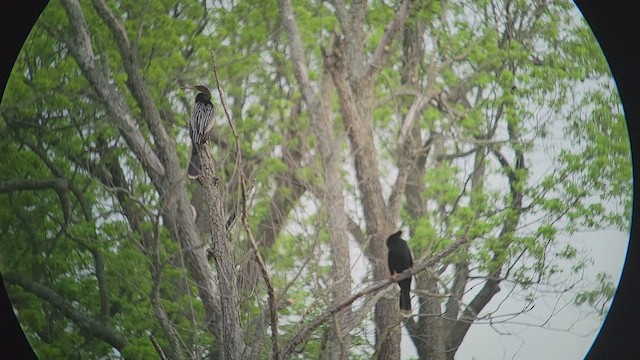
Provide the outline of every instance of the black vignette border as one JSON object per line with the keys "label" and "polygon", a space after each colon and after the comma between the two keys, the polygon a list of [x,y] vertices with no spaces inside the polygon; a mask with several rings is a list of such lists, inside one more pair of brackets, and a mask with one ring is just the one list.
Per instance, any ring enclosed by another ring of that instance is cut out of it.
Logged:
{"label": "black vignette border", "polygon": [[[631,144],[634,180],[640,178],[640,95],[640,57],[636,48],[640,38],[640,8],[633,2],[620,0],[600,1],[578,0],[576,3],[595,35],[606,57],[616,82],[624,108]],[[637,341],[640,331],[636,324],[640,316],[640,310],[636,303],[640,295],[640,283],[637,279],[640,268],[640,210],[638,202],[639,185],[634,181],[634,197],[629,245],[623,272],[612,306],[598,335],[586,358],[590,360],[609,359],[640,359],[640,345]]]}
{"label": "black vignette border", "polygon": [[[0,55],[0,100],[4,92],[8,78],[21,48],[35,22],[47,4],[48,0],[0,0],[0,7]],[[0,358],[9,360],[16,359],[37,359],[20,327],[12,308],[0,273]]]}

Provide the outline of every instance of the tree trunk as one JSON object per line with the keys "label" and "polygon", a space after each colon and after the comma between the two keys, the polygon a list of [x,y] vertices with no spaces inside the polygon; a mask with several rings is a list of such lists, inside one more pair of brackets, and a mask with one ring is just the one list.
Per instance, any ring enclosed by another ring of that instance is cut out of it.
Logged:
{"label": "tree trunk", "polygon": [[445,345],[445,336],[443,332],[442,320],[440,316],[441,312],[441,298],[436,296],[438,292],[437,277],[431,270],[428,270],[417,277],[417,288],[427,294],[419,296],[420,310],[420,316],[416,322],[412,319],[407,321],[407,328],[416,347],[420,359],[439,360],[447,360],[447,355]]}
{"label": "tree trunk", "polygon": [[215,173],[214,161],[204,145],[200,150],[202,161],[202,174],[200,180],[203,186],[205,199],[204,216],[208,221],[209,229],[208,233],[211,237],[211,248],[217,269],[218,285],[220,290],[221,322],[221,336],[222,350],[221,357],[228,359],[242,359],[244,352],[243,335],[238,308],[237,276],[235,268],[235,262],[228,247],[229,239],[226,224],[226,216],[224,208],[224,202],[218,188],[219,180]]}
{"label": "tree trunk", "polygon": [[[347,220],[343,194],[343,183],[340,173],[340,145],[336,140],[332,130],[331,112],[323,110],[330,106],[331,102],[332,88],[329,76],[325,74],[321,82],[320,106],[314,110],[317,114],[311,117],[314,121],[312,123],[320,151],[324,172],[324,195],[323,204],[325,204],[328,217],[328,230],[333,263],[332,284],[332,302],[338,303],[344,300],[350,295],[351,286],[350,256]],[[329,335],[330,353],[330,360],[345,360],[349,359],[350,337],[348,332],[343,332],[343,319],[350,315],[350,306],[334,317]]]}
{"label": "tree trunk", "polygon": [[[372,122],[363,120],[362,116],[367,116],[366,120],[371,120],[369,110],[358,111],[358,109],[368,109],[372,106],[371,97],[366,94],[371,90],[365,87],[359,89],[360,97],[358,104],[351,87],[347,80],[347,73],[344,61],[344,43],[337,38],[333,54],[325,56],[325,66],[331,74],[340,100],[340,110],[351,146],[351,152],[354,159],[359,189],[366,221],[367,232],[371,239],[368,249],[365,250],[372,265],[374,280],[379,280],[389,277],[389,270],[387,264],[387,251],[385,242],[386,238],[393,230],[395,225],[388,212],[382,193],[373,138]],[[379,359],[399,359],[400,353],[400,329],[399,312],[397,301],[383,298],[375,305],[376,339],[377,347],[376,353]]]}
{"label": "tree trunk", "polygon": [[[291,2],[287,0],[279,0],[281,19],[287,29],[296,79],[301,90],[303,99],[308,109],[312,127],[317,141],[323,168],[324,181],[322,194],[328,217],[328,230],[333,264],[332,281],[332,302],[339,303],[350,295],[351,286],[350,263],[350,254],[348,238],[347,216],[345,210],[343,193],[343,182],[340,175],[340,144],[336,141],[334,136],[330,109],[331,99],[331,85],[327,75],[323,76],[319,95],[314,91],[309,78],[300,35],[293,12]],[[350,315],[350,306],[334,316],[329,337],[329,358],[333,360],[342,359],[348,359],[350,344],[350,338],[348,333],[343,333],[343,319]]]}
{"label": "tree trunk", "polygon": [[[205,309],[207,326],[214,336],[229,350],[230,358],[238,358],[245,348],[242,338],[242,333],[237,317],[234,306],[224,302],[237,302],[237,296],[220,298],[204,249],[202,239],[197,230],[186,186],[185,170],[181,168],[174,141],[169,138],[146,84],[142,77],[125,30],[119,19],[112,14],[103,1],[94,0],[94,6],[111,32],[123,56],[123,64],[128,76],[127,84],[140,108],[154,141],[154,146],[149,144],[136,124],[121,92],[108,78],[104,70],[98,67],[91,43],[91,36],[78,0],[63,0],[62,4],[69,19],[72,36],[65,40],[74,58],[95,92],[108,111],[112,122],[118,129],[152,181],[162,202],[162,212],[163,222],[170,231],[173,240],[179,243],[183,252],[187,269],[194,280]],[[219,272],[230,277],[234,267],[232,259],[225,258],[217,264]],[[217,236],[226,238],[225,223],[223,216],[222,227],[211,233],[219,245],[223,242]],[[216,320],[225,315],[228,320],[223,326]],[[211,179],[215,176],[212,172],[209,177]],[[221,202],[212,206],[222,206]],[[226,325],[233,326],[230,330]]]}

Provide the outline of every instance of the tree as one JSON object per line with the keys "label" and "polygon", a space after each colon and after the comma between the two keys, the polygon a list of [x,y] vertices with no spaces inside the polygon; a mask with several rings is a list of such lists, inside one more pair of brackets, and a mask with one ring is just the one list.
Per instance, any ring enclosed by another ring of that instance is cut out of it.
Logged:
{"label": "tree", "polygon": [[[483,312],[501,289],[507,288],[532,303],[544,285],[548,292],[569,292],[586,264],[584,254],[558,240],[558,234],[612,226],[625,230],[630,209],[630,156],[624,120],[606,63],[585,24],[576,20],[573,5],[563,1],[510,1],[294,2],[287,0],[256,2],[62,0],[49,5],[24,46],[1,105],[2,141],[0,192],[10,205],[2,210],[1,268],[22,327],[40,356],[110,358],[135,356],[145,358],[292,358],[297,351],[310,358],[400,358],[400,327],[404,323],[422,359],[452,359],[474,322],[497,320],[501,314]],[[188,181],[185,170],[189,152],[186,122],[195,95],[183,87],[202,84],[217,90],[217,122],[204,157],[202,182]],[[402,321],[387,267],[385,239],[400,227],[408,229],[415,260],[414,273],[417,316]],[[612,284],[602,283],[575,296],[578,307],[590,302],[601,310],[611,296]],[[353,260],[363,258],[367,275],[354,277]],[[552,161],[544,176],[533,158],[543,155]],[[574,144],[558,144],[555,134],[562,130]]]}

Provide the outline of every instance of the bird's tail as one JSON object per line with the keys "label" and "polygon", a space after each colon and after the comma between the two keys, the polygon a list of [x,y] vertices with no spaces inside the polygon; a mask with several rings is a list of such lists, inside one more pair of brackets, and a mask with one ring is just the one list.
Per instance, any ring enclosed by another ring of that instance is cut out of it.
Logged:
{"label": "bird's tail", "polygon": [[201,168],[201,161],[199,152],[197,144],[193,144],[192,149],[191,156],[188,167],[188,177],[192,179],[196,179],[200,176]]}
{"label": "bird's tail", "polygon": [[404,313],[410,313],[411,309],[410,286],[411,288],[411,279],[405,279],[407,280],[402,280],[400,286],[401,290],[400,295],[400,310]]}

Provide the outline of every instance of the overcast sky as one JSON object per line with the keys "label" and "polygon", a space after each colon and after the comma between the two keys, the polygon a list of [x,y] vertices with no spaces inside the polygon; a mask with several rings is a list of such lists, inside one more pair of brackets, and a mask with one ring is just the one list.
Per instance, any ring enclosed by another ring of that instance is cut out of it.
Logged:
{"label": "overcast sky", "polygon": [[[573,360],[584,359],[592,344],[603,321],[597,317],[584,317],[589,314],[578,312],[575,307],[570,306],[557,313],[545,328],[534,326],[511,325],[507,324],[496,325],[495,329],[489,325],[473,324],[456,355],[456,360],[491,360],[508,359],[531,360]],[[619,281],[628,244],[629,234],[617,231],[580,232],[567,239],[575,246],[590,251],[594,264],[587,269],[586,277],[593,278],[599,272],[608,272],[617,286]],[[535,308],[525,315],[513,321],[522,322],[530,321],[538,323],[551,312],[556,298],[548,297],[535,302]],[[403,327],[402,350],[402,359],[408,359],[417,357],[414,346]],[[507,299],[500,309],[506,313],[522,309],[524,303]],[[494,307],[503,300],[507,291],[502,291],[489,303],[488,308]],[[500,335],[497,331],[514,333],[514,335]],[[573,324],[571,331],[565,330]],[[580,318],[585,318],[577,322]]]}

